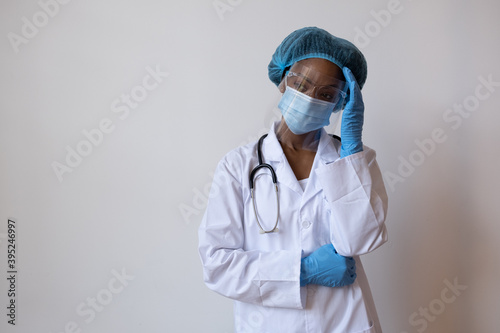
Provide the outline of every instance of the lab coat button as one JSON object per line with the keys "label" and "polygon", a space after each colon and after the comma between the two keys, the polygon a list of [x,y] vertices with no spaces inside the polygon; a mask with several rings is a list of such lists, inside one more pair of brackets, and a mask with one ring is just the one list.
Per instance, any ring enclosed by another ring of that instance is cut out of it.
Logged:
{"label": "lab coat button", "polygon": [[302,223],[302,227],[305,229],[309,228],[311,224],[309,221],[303,221]]}

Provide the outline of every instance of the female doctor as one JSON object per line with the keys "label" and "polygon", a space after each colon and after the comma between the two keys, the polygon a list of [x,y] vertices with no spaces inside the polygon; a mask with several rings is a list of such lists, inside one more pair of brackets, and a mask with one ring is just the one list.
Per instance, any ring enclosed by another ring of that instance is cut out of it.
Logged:
{"label": "female doctor", "polygon": [[[365,58],[353,44],[316,27],[310,27],[293,31],[278,47],[269,65],[269,76],[283,94],[278,106],[283,116],[260,141],[234,149],[218,163],[207,208],[199,230],[199,251],[203,267],[205,284],[211,289],[234,300],[235,332],[279,333],[306,332],[343,333],[382,332],[367,279],[359,256],[374,250],[387,241],[385,222],[387,207],[387,196],[374,151],[361,142],[364,107],[360,90],[366,80],[367,70]],[[333,118],[338,118],[342,108],[341,139],[329,136],[323,128]]]}

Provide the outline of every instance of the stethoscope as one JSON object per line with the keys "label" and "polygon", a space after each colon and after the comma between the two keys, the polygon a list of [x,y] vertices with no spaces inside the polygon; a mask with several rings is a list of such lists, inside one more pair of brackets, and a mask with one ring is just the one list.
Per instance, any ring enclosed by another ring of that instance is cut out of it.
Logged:
{"label": "stethoscope", "polygon": [[[277,177],[275,172],[272,166],[266,163],[263,163],[262,157],[262,153],[261,148],[263,140],[267,137],[268,134],[264,134],[258,141],[257,151],[259,163],[251,172],[249,178],[250,188],[252,201],[255,215],[257,223],[260,229],[259,233],[262,234],[277,232],[280,230],[277,228],[279,220],[279,203],[278,192]],[[256,172],[261,168],[265,168],[269,169],[275,189],[276,196],[277,212],[276,221],[274,227],[270,230],[265,230],[262,226],[260,221],[258,217],[257,210],[254,197],[254,177]],[[330,134],[331,137],[341,141],[340,137],[336,135]]]}
{"label": "stethoscope", "polygon": [[[259,233],[264,234],[276,232],[279,230],[277,227],[279,220],[279,203],[278,192],[277,177],[275,172],[272,166],[266,163],[263,163],[262,157],[262,153],[261,148],[263,140],[267,137],[267,133],[259,139],[258,144],[257,151],[259,163],[251,172],[249,178],[250,188],[252,201],[255,215],[257,223],[260,229]],[[257,210],[254,197],[254,177],[256,172],[262,168],[266,168],[270,171],[273,183],[275,187],[276,198],[277,210],[276,221],[274,227],[270,230],[265,230],[262,226],[260,221],[258,217]]]}

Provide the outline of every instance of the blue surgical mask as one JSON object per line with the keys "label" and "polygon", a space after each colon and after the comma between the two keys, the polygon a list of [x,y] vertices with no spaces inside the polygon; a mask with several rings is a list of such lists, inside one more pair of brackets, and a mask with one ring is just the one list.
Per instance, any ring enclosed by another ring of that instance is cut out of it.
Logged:
{"label": "blue surgical mask", "polygon": [[324,127],[329,125],[330,123],[329,119],[336,105],[335,103],[328,102],[313,98],[294,89],[287,86],[278,106],[282,114],[289,129],[296,135],[304,134]]}

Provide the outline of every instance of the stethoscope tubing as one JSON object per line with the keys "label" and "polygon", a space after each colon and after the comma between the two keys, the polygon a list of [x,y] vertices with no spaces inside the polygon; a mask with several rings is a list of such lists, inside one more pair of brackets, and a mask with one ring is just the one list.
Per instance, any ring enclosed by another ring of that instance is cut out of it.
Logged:
{"label": "stethoscope tubing", "polygon": [[[253,206],[254,211],[257,223],[260,229],[259,233],[264,234],[278,232],[279,229],[277,228],[279,221],[279,198],[277,181],[277,177],[275,171],[272,166],[266,163],[263,163],[262,153],[261,149],[263,140],[267,137],[267,133],[259,139],[258,144],[257,151],[259,163],[256,167],[254,167],[250,174],[249,179],[251,195]],[[258,217],[257,209],[254,196],[254,179],[256,172],[264,168],[270,171],[273,183],[275,187],[276,198],[277,210],[276,220],[273,228],[269,230],[265,230],[262,225]]]}
{"label": "stethoscope tubing", "polygon": [[[257,152],[259,163],[256,167],[254,167],[250,173],[249,178],[250,188],[253,207],[257,223],[260,229],[259,233],[264,234],[278,232],[279,212],[280,211],[277,178],[275,171],[272,166],[266,163],[263,163],[262,153],[262,149],[261,149],[263,141],[267,136],[269,134],[265,134],[258,140]],[[277,212],[276,220],[273,228],[269,230],[265,230],[262,225],[258,217],[257,209],[254,196],[254,179],[256,172],[262,168],[266,168],[270,171],[273,183],[275,187],[276,198]],[[340,137],[336,135],[330,134],[331,137],[341,141]]]}

